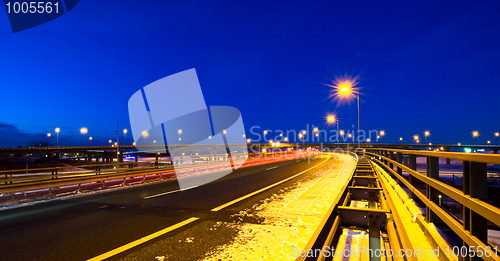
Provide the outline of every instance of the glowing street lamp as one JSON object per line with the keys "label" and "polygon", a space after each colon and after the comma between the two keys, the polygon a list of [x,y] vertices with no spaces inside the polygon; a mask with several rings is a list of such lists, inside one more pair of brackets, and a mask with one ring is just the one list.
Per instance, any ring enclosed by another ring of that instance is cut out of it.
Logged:
{"label": "glowing street lamp", "polygon": [[109,141],[110,145],[112,142],[111,138]]}
{"label": "glowing street lamp", "polygon": [[51,133],[47,133],[47,137],[51,137]]}
{"label": "glowing street lamp", "polygon": [[475,140],[479,135],[478,131],[474,131],[472,132],[473,140]]}
{"label": "glowing street lamp", "polygon": [[371,141],[370,137],[369,139],[368,137],[366,141],[369,143]]}
{"label": "glowing street lamp", "polygon": [[179,145],[180,145],[182,130],[183,129],[179,129],[178,131],[179,139]]}
{"label": "glowing street lamp", "polygon": [[251,143],[251,139],[247,139],[247,143]]}
{"label": "glowing street lamp", "polygon": [[313,130],[316,134],[319,130],[316,126]]}
{"label": "glowing street lamp", "polygon": [[58,146],[58,138],[60,130],[60,128],[55,128],[55,131],[57,135],[57,148]]}
{"label": "glowing street lamp", "polygon": [[343,130],[339,130],[341,131],[339,132],[342,137],[344,134],[345,134]]}
{"label": "glowing street lamp", "polygon": [[428,131],[426,131],[424,132],[425,140],[427,143],[427,138],[430,134],[430,132]]}
{"label": "glowing street lamp", "polygon": [[490,144],[492,142],[488,140],[487,143],[488,144]]}
{"label": "glowing street lamp", "polygon": [[142,137],[147,138],[149,136],[149,132],[147,131],[143,131],[142,133]]}
{"label": "glowing street lamp", "polygon": [[126,145],[126,135],[128,132],[128,130],[126,129],[123,130],[124,136],[124,145]]}
{"label": "glowing street lamp", "polygon": [[92,141],[93,139],[93,137],[89,137],[89,140]]}
{"label": "glowing street lamp", "polygon": [[80,133],[83,134],[87,134],[88,133],[88,129],[84,127],[80,129]]}
{"label": "glowing street lamp", "polygon": [[336,88],[338,97],[342,98],[349,99],[356,95],[357,100],[358,118],[358,129],[357,136],[358,144],[358,148],[360,148],[360,113],[359,107],[360,109],[359,102],[360,104],[359,95],[359,88],[354,88],[357,84],[357,77],[353,77],[355,78],[344,76],[346,77],[339,77],[335,79],[335,86],[332,86]]}
{"label": "glowing street lamp", "polygon": [[[300,132],[298,136],[300,140],[301,138],[303,142],[303,147],[304,145],[304,138],[303,140],[304,135],[301,133]],[[305,131],[304,130],[304,132],[305,132]]]}
{"label": "glowing street lamp", "polygon": [[461,143],[459,141],[458,146],[461,146]]}
{"label": "glowing street lamp", "polygon": [[287,142],[288,141],[288,137],[284,137],[284,141]]}
{"label": "glowing street lamp", "polygon": [[401,141],[403,141],[403,138],[401,137],[398,139]]}

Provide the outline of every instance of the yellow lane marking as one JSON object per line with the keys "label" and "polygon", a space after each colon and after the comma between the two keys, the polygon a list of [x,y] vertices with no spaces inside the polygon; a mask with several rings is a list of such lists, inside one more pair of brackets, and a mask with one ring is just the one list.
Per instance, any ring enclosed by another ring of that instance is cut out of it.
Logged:
{"label": "yellow lane marking", "polygon": [[193,217],[188,219],[171,226],[159,231],[144,237],[122,246],[95,257],[88,260],[86,261],[93,261],[102,260],[106,259],[137,246],[155,238],[160,236],[186,225],[199,219],[200,218]]}
{"label": "yellow lane marking", "polygon": [[231,205],[248,198],[264,191],[281,184],[286,182],[311,170],[326,162],[330,157],[329,155],[327,159],[326,159],[322,162],[314,166],[295,175],[280,181],[268,186],[261,189],[253,192],[241,197],[236,199],[217,207],[212,209],[211,211],[218,211]]}

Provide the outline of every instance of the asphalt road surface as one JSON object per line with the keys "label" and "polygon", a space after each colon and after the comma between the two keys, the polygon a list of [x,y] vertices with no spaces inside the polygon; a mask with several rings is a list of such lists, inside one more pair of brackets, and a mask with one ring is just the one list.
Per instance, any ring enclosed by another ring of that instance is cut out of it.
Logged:
{"label": "asphalt road surface", "polygon": [[[108,258],[112,260],[155,260],[155,256],[166,256],[168,260],[196,260],[203,257],[218,246],[229,242],[235,235],[236,231],[229,228],[209,229],[218,222],[237,222],[232,215],[253,205],[312,173],[309,169],[322,163],[324,159],[309,160],[303,159],[286,161],[242,168],[214,182],[182,192],[174,192],[179,189],[177,181],[156,183],[66,199],[51,201],[30,206],[0,211],[0,260],[82,260]],[[267,189],[266,187],[301,173],[305,172],[287,181]],[[244,222],[258,222],[258,220],[247,220]]]}

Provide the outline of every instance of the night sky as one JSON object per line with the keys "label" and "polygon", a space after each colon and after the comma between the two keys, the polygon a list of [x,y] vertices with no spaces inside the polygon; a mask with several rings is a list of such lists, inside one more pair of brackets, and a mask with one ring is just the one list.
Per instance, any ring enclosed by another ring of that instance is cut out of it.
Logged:
{"label": "night sky", "polygon": [[[30,139],[47,139],[46,133],[53,132],[50,142],[55,143],[54,127],[61,127],[60,145],[97,145],[97,134],[102,145],[109,139],[116,139],[116,126],[130,129],[127,103],[131,95],[141,88],[163,77],[192,68],[196,69],[207,105],[226,105],[241,110],[248,138],[257,138],[249,132],[252,126],[261,126],[260,130],[303,130],[307,124],[326,128],[324,115],[328,112],[336,112],[342,129],[356,129],[357,111],[355,104],[339,106],[328,98],[331,88],[327,86],[339,75],[358,75],[361,94],[361,128],[365,130],[385,130],[386,135],[381,142],[399,142],[399,137],[410,143],[413,135],[423,136],[426,130],[430,131],[429,141],[436,143],[473,143],[471,132],[477,130],[481,135],[475,142],[495,141],[493,133],[500,131],[498,105],[500,91],[500,2],[496,1],[392,1],[303,1],[225,1],[82,1],[70,12],[50,22],[22,32],[12,33],[5,9],[0,8],[0,33],[2,50],[0,54],[0,84],[2,92],[0,107],[0,146],[27,146]],[[85,136],[80,135],[78,129],[86,126],[90,132]],[[87,140],[90,135],[94,137],[92,143]]]}

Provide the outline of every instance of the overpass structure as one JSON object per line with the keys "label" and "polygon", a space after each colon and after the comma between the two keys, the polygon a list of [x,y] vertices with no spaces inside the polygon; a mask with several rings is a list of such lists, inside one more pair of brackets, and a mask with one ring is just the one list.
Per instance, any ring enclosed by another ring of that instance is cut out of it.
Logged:
{"label": "overpass structure", "polygon": [[[58,158],[65,154],[69,154],[81,158],[86,158],[88,163],[97,162],[112,162],[114,158],[123,163],[123,156],[127,154],[140,155],[153,154],[159,152],[159,155],[165,155],[167,151],[186,147],[186,145],[179,144],[165,146],[157,145],[141,146],[142,151],[137,149],[135,145],[87,146],[70,146],[66,147],[62,146],[34,147],[0,148],[0,156],[25,155],[35,155],[45,157],[53,157]],[[360,143],[360,147],[366,149],[373,148],[416,149],[438,149],[449,152],[453,149],[462,151],[467,148],[472,149],[480,149],[489,150],[498,155],[500,145],[472,145],[428,144],[412,144],[374,143]],[[333,150],[337,148],[346,149],[354,149],[358,147],[358,143],[282,143],[278,145],[273,145],[269,143],[249,143],[246,145],[249,151],[258,153],[264,150],[273,151],[279,151],[291,148],[299,149],[304,148],[316,148],[320,149],[325,148]],[[216,154],[220,150],[226,150],[225,144],[211,144],[209,145],[202,145],[201,147],[210,149],[210,154]],[[192,146],[192,151],[197,151],[196,146]]]}
{"label": "overpass structure", "polygon": [[[358,163],[331,206],[305,246],[298,260],[354,260],[351,256],[346,259],[310,254],[321,253],[325,248],[346,249],[355,245],[365,247],[373,252],[360,260],[500,260],[495,243],[490,240],[489,231],[500,231],[500,200],[488,198],[488,179],[487,165],[500,165],[500,157],[497,146],[487,145],[460,146],[456,145],[431,145],[442,150],[436,151],[428,150],[429,145],[405,144],[362,144],[362,148],[356,148],[357,144],[340,144],[281,144],[273,147],[283,154],[293,147],[297,148],[294,155],[305,147],[334,150],[340,148]],[[62,189],[79,190],[89,184],[105,187],[115,182],[122,183],[142,182],[151,177],[161,180],[173,179],[171,163],[153,162],[97,163],[79,166],[79,173],[58,173],[58,168],[0,171],[0,192],[4,199],[16,200],[30,191],[36,193],[45,188],[57,191]],[[0,154],[38,154],[77,153],[90,155],[116,153],[116,147],[102,146],[98,147],[61,147],[1,149]],[[462,184],[448,184],[440,178],[439,158],[462,162]],[[437,252],[424,258],[413,256],[405,251],[418,249],[423,246]],[[465,148],[490,149],[493,154],[454,152],[450,150]],[[373,253],[389,250],[406,252],[400,255],[387,258]],[[262,145],[248,144],[248,149],[254,152],[253,157],[262,157]],[[452,212],[443,205],[444,200],[453,202],[461,208],[460,213]],[[426,174],[417,171],[417,157],[425,157]],[[272,187],[267,186],[231,202],[246,200]],[[121,146],[118,151],[123,150],[122,155],[126,153],[140,153],[132,146]],[[217,169],[217,161],[209,157],[209,162],[203,162]],[[196,162],[184,166],[187,171],[197,168]],[[454,236],[454,241],[444,236],[442,230]],[[222,146],[213,146],[214,151],[225,150]],[[102,254],[96,260],[101,260],[112,256]],[[198,219],[190,219],[189,223]]]}

